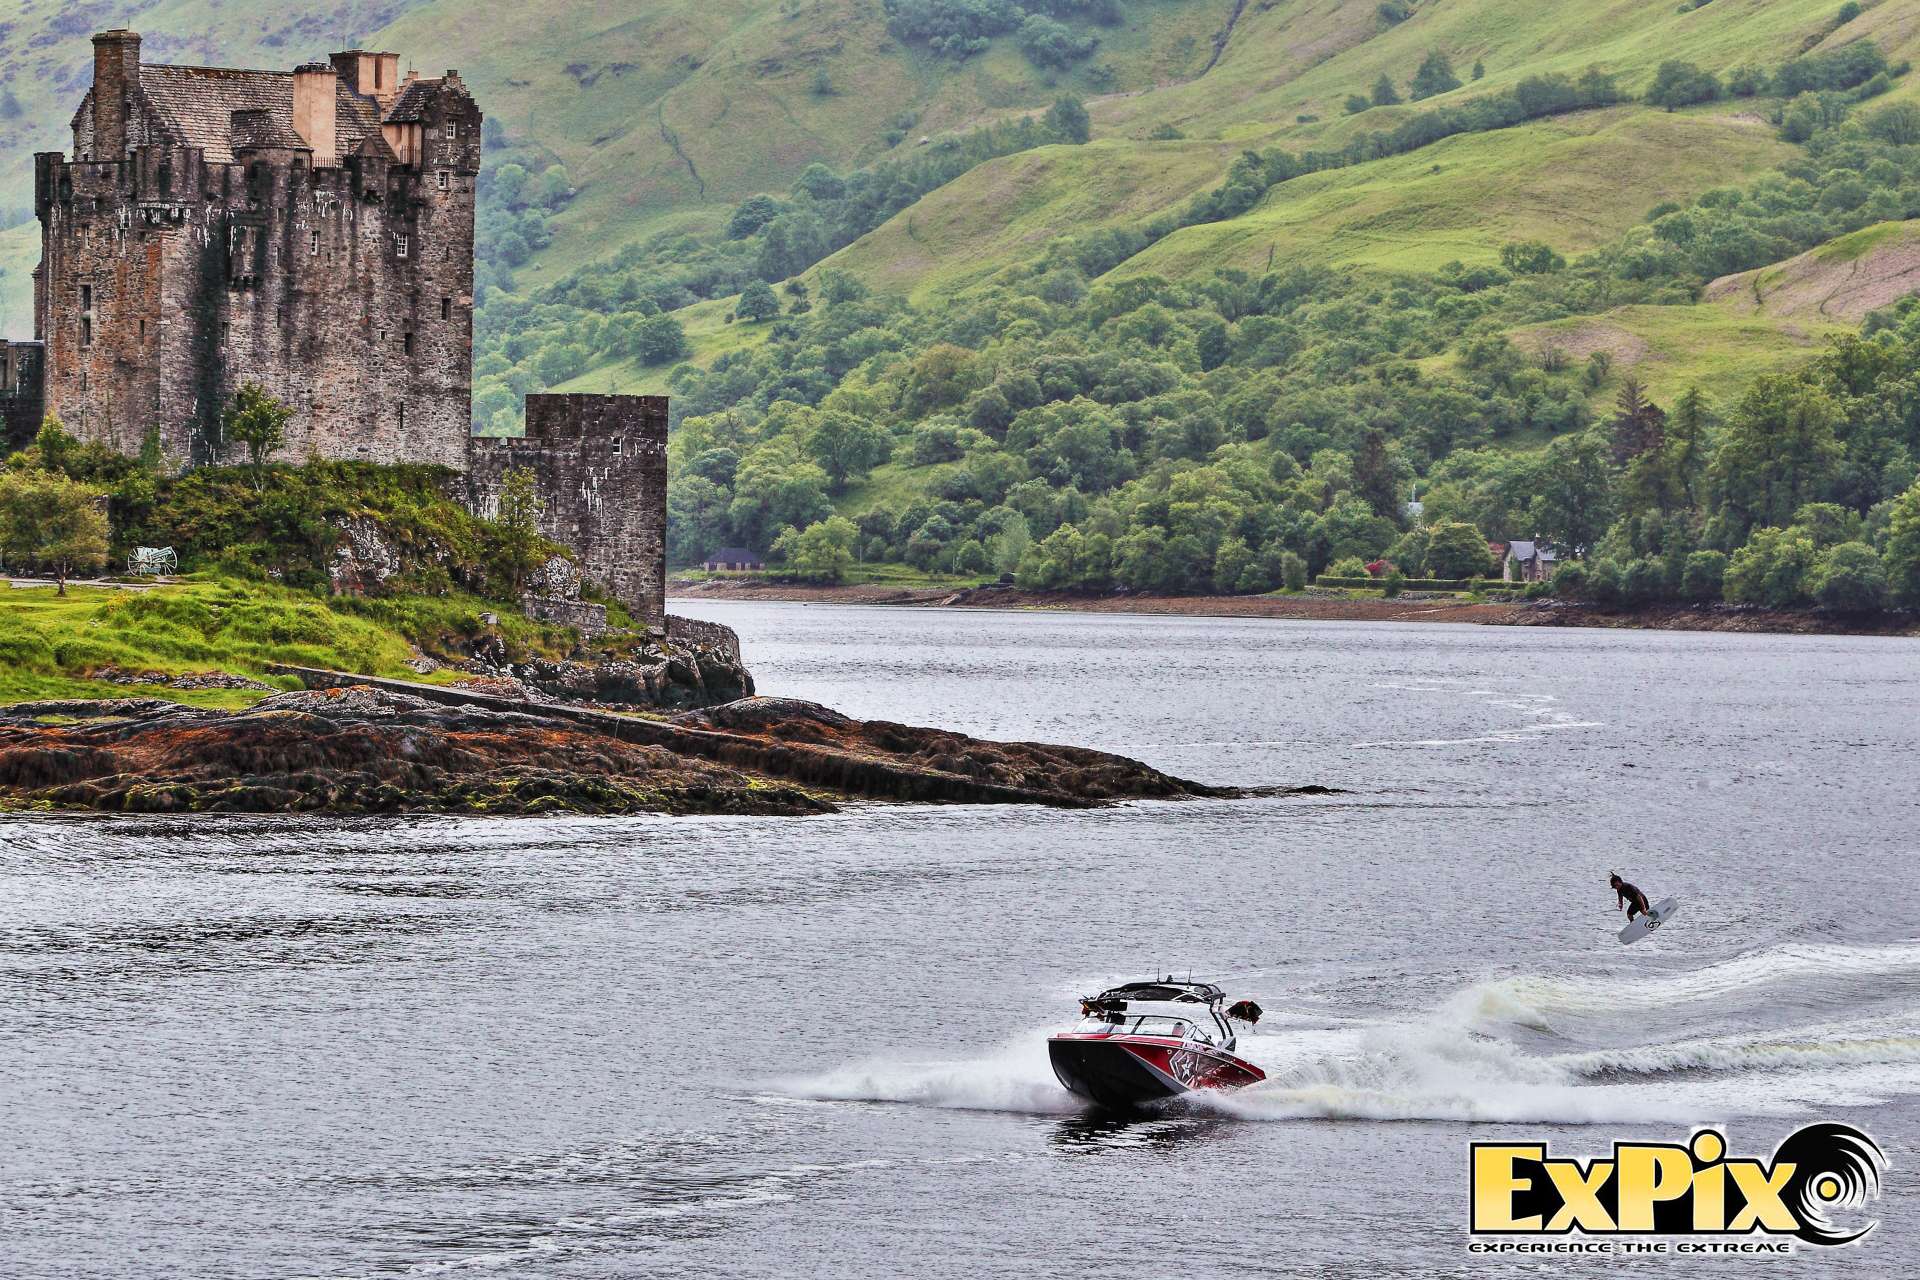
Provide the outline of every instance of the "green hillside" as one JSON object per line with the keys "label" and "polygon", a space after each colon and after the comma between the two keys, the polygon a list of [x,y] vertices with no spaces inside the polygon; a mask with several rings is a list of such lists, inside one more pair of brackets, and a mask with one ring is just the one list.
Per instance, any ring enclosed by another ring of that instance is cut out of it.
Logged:
{"label": "green hillside", "polygon": [[[1920,322],[1908,304],[1920,207],[1920,21],[1898,0],[1587,0],[1552,7],[1525,0],[931,0],[662,1],[636,13],[563,0],[509,8],[419,0],[363,40],[464,72],[489,114],[478,281],[475,418],[487,431],[515,430],[520,396],[543,389],[669,392],[675,397],[671,553],[684,562],[718,540],[775,550],[790,565],[829,575],[851,557],[942,573],[1009,571],[1050,586],[1264,590],[1355,556],[1426,561],[1426,529],[1408,524],[1403,495],[1420,483],[1428,521],[1468,520],[1489,537],[1539,534],[1641,575],[1638,591],[1677,594],[1692,556],[1738,557],[1774,529],[1808,529],[1800,595],[1816,595],[1814,561],[1843,543],[1879,557],[1898,535],[1892,505],[1920,472],[1920,433],[1885,380]],[[295,8],[205,57],[286,64],[338,43]],[[0,59],[83,56],[91,17],[67,11],[0,32]],[[151,4],[136,20],[160,51],[174,29],[217,41],[251,5],[229,1],[213,24],[192,5]],[[17,310],[31,233],[0,236],[0,290]],[[1770,474],[1783,454],[1748,447],[1776,430],[1795,435],[1791,474]],[[1809,503],[1852,514],[1799,524]]]}

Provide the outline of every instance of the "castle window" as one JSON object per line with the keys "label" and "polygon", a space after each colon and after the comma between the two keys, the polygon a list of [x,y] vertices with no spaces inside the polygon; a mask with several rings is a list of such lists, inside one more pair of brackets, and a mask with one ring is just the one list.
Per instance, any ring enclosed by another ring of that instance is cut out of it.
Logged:
{"label": "castle window", "polygon": [[404,234],[396,236],[396,257],[403,259],[409,257],[410,247],[410,237]]}
{"label": "castle window", "polygon": [[82,284],[80,288],[81,296],[81,310],[90,312],[93,308],[93,290],[91,284]]}
{"label": "castle window", "polygon": [[316,229],[310,232],[310,255],[317,255],[320,251],[320,232]]}
{"label": "castle window", "polygon": [[441,320],[446,321],[451,319],[452,301],[451,297],[443,297],[441,300]]}
{"label": "castle window", "polygon": [[404,432],[406,427],[406,403],[403,401],[398,404],[398,427],[401,432]]}
{"label": "castle window", "polygon": [[449,191],[449,174],[445,171],[441,171],[436,174],[438,189],[442,191]]}
{"label": "castle window", "polygon": [[414,336],[412,332],[408,332],[403,335],[403,348],[404,354],[410,357],[414,354]]}
{"label": "castle window", "polygon": [[458,127],[456,122],[450,120],[446,122],[444,135],[447,140],[455,140],[457,137]]}
{"label": "castle window", "polygon": [[80,346],[87,347],[92,344],[93,336],[93,321],[91,316],[82,316],[80,326]]}
{"label": "castle window", "polygon": [[617,457],[622,455],[622,439],[619,437],[614,437],[612,441],[612,454]]}

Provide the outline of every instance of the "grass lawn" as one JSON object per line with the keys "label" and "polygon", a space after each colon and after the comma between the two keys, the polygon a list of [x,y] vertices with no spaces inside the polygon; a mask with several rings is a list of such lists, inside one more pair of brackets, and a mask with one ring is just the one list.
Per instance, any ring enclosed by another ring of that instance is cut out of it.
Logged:
{"label": "grass lawn", "polygon": [[138,593],[101,587],[72,587],[63,599],[52,587],[0,589],[0,701],[85,697],[161,696],[201,706],[246,706],[266,694],[243,690],[179,690],[86,679],[86,673],[105,667],[174,676],[218,670],[293,689],[298,683],[265,674],[268,663],[314,666],[383,676],[446,682],[460,673],[443,670],[422,678],[405,665],[418,649],[455,657],[462,637],[480,631],[479,611],[493,611],[510,648],[550,654],[565,653],[572,633],[536,624],[499,606],[465,597],[396,597],[379,600],[327,600],[263,583],[196,578]]}

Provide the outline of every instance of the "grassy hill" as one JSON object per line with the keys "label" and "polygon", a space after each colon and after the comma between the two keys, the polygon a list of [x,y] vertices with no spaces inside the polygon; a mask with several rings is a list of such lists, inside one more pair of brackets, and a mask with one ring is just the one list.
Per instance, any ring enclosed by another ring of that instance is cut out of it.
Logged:
{"label": "grassy hill", "polygon": [[[1748,432],[1773,430],[1788,384],[1827,397],[1819,378],[1757,383],[1804,367],[1871,312],[1882,331],[1912,319],[1885,310],[1909,292],[1920,199],[1920,121],[1887,114],[1920,103],[1920,14],[1898,0],[1569,0],[780,0],[663,0],[637,11],[558,0],[505,9],[462,0],[420,0],[384,10],[364,40],[467,75],[490,115],[475,407],[494,430],[511,430],[518,396],[537,389],[674,392],[676,547],[720,538],[763,546],[836,510],[854,521],[830,536],[869,558],[1024,567],[1021,537],[1045,538],[1048,583],[1253,585],[1285,577],[1280,556],[1413,555],[1398,498],[1414,478],[1437,480],[1429,510],[1509,533],[1560,519],[1577,546],[1610,531],[1575,527],[1620,501],[1648,505],[1620,536],[1673,587],[1692,550],[1734,551],[1754,528],[1791,517],[1700,473],[1737,401]],[[1902,488],[1920,449],[1831,408],[1845,435],[1784,487],[1757,479],[1755,493],[1826,494],[1861,516]],[[1597,459],[1594,430],[1637,385],[1668,407],[1698,388],[1674,474],[1626,476],[1639,425]],[[284,65],[335,43],[294,9],[206,58]],[[212,25],[192,4],[151,3],[138,17],[161,51],[176,28],[213,40],[258,0],[229,0]],[[0,60],[85,45],[38,16],[0,33]],[[1621,491],[1540,514],[1559,473]],[[0,296],[19,299],[27,239],[0,236]],[[494,181],[507,157],[533,174]]]}

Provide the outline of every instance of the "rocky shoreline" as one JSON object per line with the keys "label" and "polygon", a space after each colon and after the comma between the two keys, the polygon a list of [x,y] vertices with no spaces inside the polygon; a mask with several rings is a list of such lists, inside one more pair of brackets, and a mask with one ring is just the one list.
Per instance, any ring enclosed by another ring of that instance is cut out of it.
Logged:
{"label": "rocky shoreline", "polygon": [[157,699],[20,703],[0,709],[0,809],[79,810],[126,813],[627,813],[804,815],[829,812],[848,799],[962,803],[1018,803],[1080,807],[1133,798],[1231,797],[1246,793],[1177,779],[1124,757],[1073,747],[985,741],[936,729],[857,721],[810,702],[753,697],[665,718],[520,702],[457,690],[341,676],[341,686],[278,694],[238,713],[198,709]]}
{"label": "rocky shoreline", "polygon": [[1729,605],[1674,605],[1613,609],[1551,600],[1519,602],[1477,602],[1409,593],[1393,600],[1339,595],[1161,596],[1143,594],[1054,592],[997,586],[965,588],[907,588],[872,585],[823,586],[744,579],[674,581],[668,587],[678,601],[712,599],[877,605],[901,607],[1000,609],[1317,621],[1444,622],[1502,626],[1536,626],[1790,634],[1920,636],[1920,617],[1909,611],[1849,616],[1817,610],[1781,610]]}

